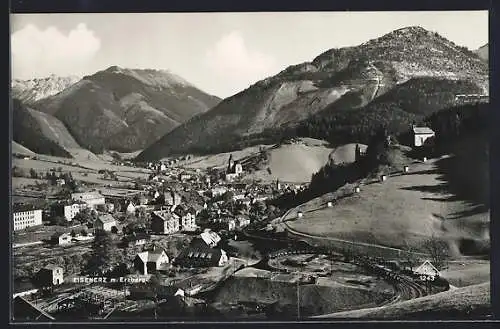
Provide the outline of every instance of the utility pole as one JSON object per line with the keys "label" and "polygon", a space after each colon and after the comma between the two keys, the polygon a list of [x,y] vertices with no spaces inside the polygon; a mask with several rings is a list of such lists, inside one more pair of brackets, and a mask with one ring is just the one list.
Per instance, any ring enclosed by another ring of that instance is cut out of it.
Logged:
{"label": "utility pole", "polygon": [[297,280],[297,319],[300,320],[300,287],[299,280]]}

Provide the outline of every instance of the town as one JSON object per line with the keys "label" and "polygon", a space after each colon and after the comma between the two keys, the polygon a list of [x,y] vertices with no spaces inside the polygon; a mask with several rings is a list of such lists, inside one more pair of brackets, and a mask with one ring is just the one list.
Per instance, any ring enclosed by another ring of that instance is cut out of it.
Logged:
{"label": "town", "polygon": [[[182,290],[182,296],[191,296],[210,289],[242,267],[260,262],[259,252],[238,245],[238,240],[244,237],[244,230],[261,228],[282,214],[278,208],[267,205],[266,201],[282,194],[305,189],[304,185],[289,184],[278,181],[272,184],[247,183],[241,182],[244,167],[230,156],[225,168],[205,172],[178,168],[174,161],[143,164],[143,169],[150,173],[142,179],[137,179],[133,189],[84,187],[72,178],[70,173],[54,170],[45,174],[53,195],[58,195],[40,207],[27,203],[13,203],[13,218],[15,265],[15,297],[28,298],[39,307],[62,313],[69,307],[68,301],[80,296],[81,284],[97,283],[103,285],[130,284],[124,296],[141,294],[134,283],[147,283],[153,274],[166,287],[174,286]],[[101,308],[98,314],[105,315],[109,308]],[[152,291],[149,286],[144,286],[141,291]],[[31,175],[42,176],[32,170]],[[121,287],[115,294],[120,295]]]}
{"label": "town", "polygon": [[490,83],[488,29],[489,11],[351,12],[221,13],[210,11],[206,13],[104,14],[11,14],[11,109],[9,224],[10,319],[13,323],[118,322],[324,321],[334,319],[415,320],[488,320],[494,316],[491,302],[490,161]]}

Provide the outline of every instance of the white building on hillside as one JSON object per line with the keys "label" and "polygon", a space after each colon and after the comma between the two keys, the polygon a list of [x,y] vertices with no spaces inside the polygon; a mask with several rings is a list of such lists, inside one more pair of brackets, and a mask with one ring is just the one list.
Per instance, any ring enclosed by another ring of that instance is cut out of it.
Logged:
{"label": "white building on hillside", "polygon": [[431,277],[439,277],[440,273],[438,269],[428,260],[426,260],[423,264],[418,267],[414,272],[417,274],[426,276]]}
{"label": "white building on hillside", "polygon": [[435,132],[431,129],[427,127],[416,127],[414,124],[412,127],[412,131],[414,138],[414,146],[423,146],[426,140],[430,138],[435,136]]}

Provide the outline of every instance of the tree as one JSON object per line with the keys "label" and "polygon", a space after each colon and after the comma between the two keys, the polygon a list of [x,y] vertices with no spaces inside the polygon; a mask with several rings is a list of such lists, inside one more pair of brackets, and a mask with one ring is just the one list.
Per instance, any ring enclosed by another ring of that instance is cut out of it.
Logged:
{"label": "tree", "polygon": [[75,215],[74,219],[84,224],[87,223],[91,223],[94,221],[94,217],[92,214],[91,210],[88,208],[83,208]]}
{"label": "tree", "polygon": [[148,282],[148,284],[153,294],[153,297],[155,304],[154,312],[155,316],[155,320],[157,317],[157,312],[159,297],[160,291],[161,293],[162,282],[163,280],[161,276],[158,272],[157,272],[153,274]]}
{"label": "tree", "polygon": [[252,218],[260,221],[265,214],[266,210],[266,205],[262,200],[261,202],[260,200],[253,203],[250,209],[250,215]]}
{"label": "tree", "polygon": [[82,228],[80,232],[81,236],[85,236],[84,237],[88,235],[87,230],[84,228]]}
{"label": "tree", "polygon": [[23,169],[15,166],[13,167],[12,168],[12,176],[15,177],[24,177],[26,175]]}
{"label": "tree", "polygon": [[116,226],[112,226],[111,229],[111,233],[116,234],[118,233],[118,228]]}
{"label": "tree", "polygon": [[431,259],[430,259],[434,266],[438,269],[442,269],[446,267],[446,261],[449,256],[447,244],[433,235],[430,238],[424,241],[423,246],[424,249]]}
{"label": "tree", "polygon": [[38,175],[36,171],[32,168],[30,170],[30,177],[34,179],[37,179],[38,177]]}
{"label": "tree", "polygon": [[102,275],[106,273],[114,264],[116,257],[117,253],[117,249],[113,242],[109,233],[103,230],[96,230],[94,239],[92,243],[92,250],[86,268],[87,272],[96,275]]}
{"label": "tree", "polygon": [[76,237],[77,234],[75,230],[73,228],[71,231],[71,235],[72,237]]}

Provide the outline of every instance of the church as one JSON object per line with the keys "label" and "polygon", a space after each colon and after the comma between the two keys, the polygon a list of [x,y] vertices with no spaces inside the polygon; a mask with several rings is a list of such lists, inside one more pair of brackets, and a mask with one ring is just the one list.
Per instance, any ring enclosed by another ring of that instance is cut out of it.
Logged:
{"label": "church", "polygon": [[237,161],[234,161],[232,155],[230,155],[226,172],[226,181],[232,181],[243,173],[243,169],[241,164]]}

